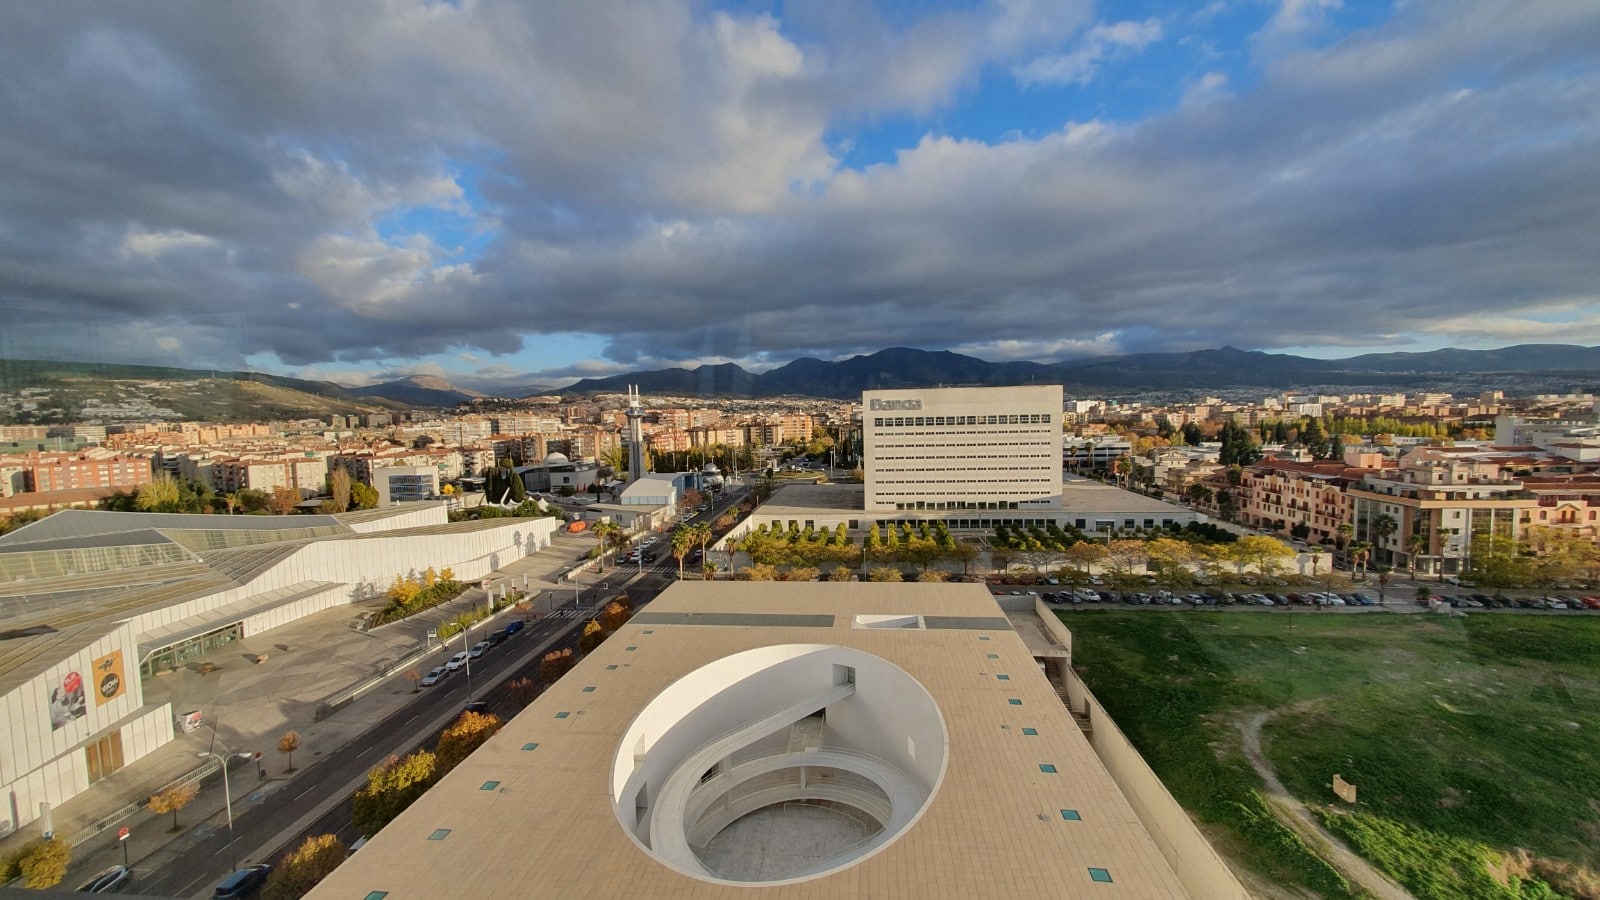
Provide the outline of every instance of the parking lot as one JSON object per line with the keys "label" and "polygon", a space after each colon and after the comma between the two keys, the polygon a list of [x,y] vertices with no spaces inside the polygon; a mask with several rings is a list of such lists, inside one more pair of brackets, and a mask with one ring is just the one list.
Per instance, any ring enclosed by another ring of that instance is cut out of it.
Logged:
{"label": "parking lot", "polygon": [[1426,601],[1418,597],[1414,585],[1390,585],[1382,596],[1366,584],[1359,590],[1316,590],[1295,586],[1264,587],[1233,590],[1182,588],[1165,588],[1152,583],[1133,589],[1118,589],[1106,585],[1097,576],[1087,586],[1053,585],[1047,581],[1032,585],[989,584],[993,594],[1036,596],[1049,605],[1065,608],[1108,606],[1192,609],[1210,607],[1267,610],[1273,609],[1426,611],[1437,610],[1536,612],[1595,615],[1600,612],[1600,594],[1568,593],[1548,596],[1516,593],[1490,593],[1460,588],[1452,595],[1450,585],[1438,585],[1446,590],[1430,593]]}

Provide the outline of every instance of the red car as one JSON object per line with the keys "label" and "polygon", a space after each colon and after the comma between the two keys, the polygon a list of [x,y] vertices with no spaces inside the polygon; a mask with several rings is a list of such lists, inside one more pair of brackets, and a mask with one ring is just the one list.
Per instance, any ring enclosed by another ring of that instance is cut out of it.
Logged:
{"label": "red car", "polygon": [[1584,606],[1592,610],[1600,610],[1600,597],[1592,596],[1586,596],[1581,598],[1581,600]]}

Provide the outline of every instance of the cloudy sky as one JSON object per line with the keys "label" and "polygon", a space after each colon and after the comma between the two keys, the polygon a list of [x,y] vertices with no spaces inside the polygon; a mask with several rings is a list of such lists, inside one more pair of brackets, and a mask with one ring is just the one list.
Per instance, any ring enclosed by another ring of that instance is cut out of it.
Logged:
{"label": "cloudy sky", "polygon": [[398,373],[431,372],[479,386],[731,359],[753,367],[902,346],[1041,360],[1228,345],[1320,355],[1545,341],[1600,344],[1600,9],[1593,0],[1125,0],[686,2],[439,0],[108,3],[11,3],[0,31],[0,356],[256,369],[361,383]]}

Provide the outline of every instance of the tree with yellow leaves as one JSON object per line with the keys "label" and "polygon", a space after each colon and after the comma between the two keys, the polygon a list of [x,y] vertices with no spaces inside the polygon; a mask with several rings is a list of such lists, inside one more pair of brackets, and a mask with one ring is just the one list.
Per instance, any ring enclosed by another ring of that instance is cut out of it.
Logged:
{"label": "tree with yellow leaves", "polygon": [[172,832],[180,831],[177,813],[195,799],[198,793],[198,787],[191,783],[170,787],[150,797],[147,803],[148,809],[157,814],[171,813],[173,817]]}
{"label": "tree with yellow leaves", "polygon": [[468,711],[464,713],[441,733],[436,756],[436,772],[440,776],[451,770],[502,728],[502,720],[493,714]]}
{"label": "tree with yellow leaves", "polygon": [[262,900],[296,900],[306,894],[337,867],[348,854],[345,846],[333,833],[307,837],[299,847],[282,858],[273,868],[262,890]]}

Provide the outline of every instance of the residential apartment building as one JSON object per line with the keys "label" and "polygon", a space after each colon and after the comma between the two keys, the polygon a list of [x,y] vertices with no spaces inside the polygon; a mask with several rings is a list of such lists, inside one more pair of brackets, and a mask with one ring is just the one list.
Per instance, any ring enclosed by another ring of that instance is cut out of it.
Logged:
{"label": "residential apartment building", "polygon": [[313,496],[323,491],[329,472],[328,460],[322,455],[310,454],[271,459],[265,458],[239,458],[211,460],[208,473],[216,490],[225,493],[248,489],[263,491],[269,493],[284,488],[296,490],[304,497]]}
{"label": "residential apartment building", "polygon": [[1019,387],[868,391],[863,394],[865,509],[869,510],[1015,509],[1059,506],[1062,488],[1061,385]]}
{"label": "residential apartment building", "polygon": [[1353,520],[1353,504],[1347,489],[1371,474],[1372,470],[1351,467],[1341,462],[1295,462],[1270,458],[1242,470],[1237,499],[1238,519],[1245,524],[1286,534],[1302,524],[1308,529],[1307,541],[1321,543],[1335,540],[1339,525]]}
{"label": "residential apartment building", "polygon": [[[1517,478],[1505,476],[1494,462],[1465,458],[1425,446],[1402,458],[1397,469],[1371,474],[1347,489],[1351,499],[1351,519],[1357,538],[1373,542],[1378,562],[1429,574],[1458,574],[1470,567],[1471,538],[1482,535],[1520,539],[1526,511],[1538,511],[1539,499]],[[1391,534],[1379,535],[1372,525],[1381,516],[1389,516],[1397,526]],[[1413,549],[1410,536],[1421,535],[1425,540]]]}
{"label": "residential apartment building", "polygon": [[37,492],[72,491],[101,488],[132,490],[154,478],[149,458],[98,451],[88,451],[81,453],[42,453],[35,451],[24,456],[21,463],[26,469],[27,490]]}

